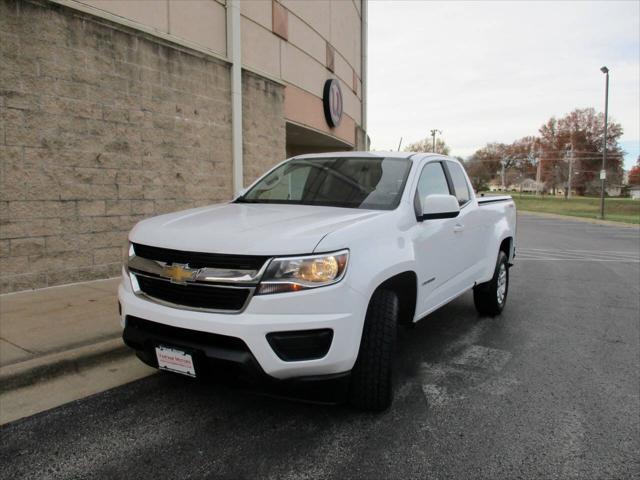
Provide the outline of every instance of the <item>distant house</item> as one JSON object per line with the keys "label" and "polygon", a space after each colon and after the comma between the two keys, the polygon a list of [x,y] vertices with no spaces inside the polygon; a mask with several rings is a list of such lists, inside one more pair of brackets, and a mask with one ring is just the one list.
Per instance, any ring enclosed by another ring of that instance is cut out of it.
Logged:
{"label": "distant house", "polygon": [[[565,196],[565,189],[567,189],[563,186],[558,186],[556,189],[556,196]],[[577,195],[577,193],[576,189],[572,188],[571,191],[571,192],[573,196]],[[553,192],[550,190],[547,192],[550,194]]]}
{"label": "distant house", "polygon": [[544,183],[540,182],[539,184],[535,179],[526,178],[518,184],[512,186],[515,190],[520,191],[527,193],[534,193],[538,191],[543,191],[544,187]]}
{"label": "distant house", "polygon": [[488,187],[490,192],[502,191],[506,190],[505,189],[501,184],[500,180],[496,179],[489,181]]}
{"label": "distant house", "polygon": [[617,197],[621,196],[622,190],[622,186],[620,185],[610,185],[606,187],[606,191],[609,197]]}
{"label": "distant house", "polygon": [[629,194],[632,199],[636,200],[640,200],[640,185],[634,185],[629,187]]}
{"label": "distant house", "polygon": [[488,184],[488,188],[490,192],[500,192],[504,191],[513,192],[534,193],[537,191],[544,191],[544,183],[541,182],[539,185],[534,179],[527,178],[517,183],[512,183],[506,186],[502,186],[500,179],[495,179],[491,180]]}

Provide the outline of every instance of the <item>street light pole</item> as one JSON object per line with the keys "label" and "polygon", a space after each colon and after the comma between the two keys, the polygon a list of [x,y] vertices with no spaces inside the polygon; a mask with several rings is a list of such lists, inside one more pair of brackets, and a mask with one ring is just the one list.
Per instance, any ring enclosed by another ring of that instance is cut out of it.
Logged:
{"label": "street light pole", "polygon": [[609,81],[609,69],[605,66],[603,66],[600,71],[606,75],[605,94],[605,106],[604,129],[603,148],[602,167],[600,175],[601,181],[600,210],[600,218],[603,219],[605,218],[604,210],[605,194],[606,162],[607,156],[607,138],[608,116],[608,103]]}

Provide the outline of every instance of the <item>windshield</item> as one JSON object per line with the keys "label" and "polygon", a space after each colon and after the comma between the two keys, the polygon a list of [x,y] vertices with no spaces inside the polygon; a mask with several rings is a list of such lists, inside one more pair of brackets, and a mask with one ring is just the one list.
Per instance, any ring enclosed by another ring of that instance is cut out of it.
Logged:
{"label": "windshield", "polygon": [[398,206],[411,165],[410,160],[399,158],[315,158],[313,159],[293,159],[283,164],[261,179],[237,201],[251,203],[273,203],[329,206],[351,208],[388,210],[394,209]]}

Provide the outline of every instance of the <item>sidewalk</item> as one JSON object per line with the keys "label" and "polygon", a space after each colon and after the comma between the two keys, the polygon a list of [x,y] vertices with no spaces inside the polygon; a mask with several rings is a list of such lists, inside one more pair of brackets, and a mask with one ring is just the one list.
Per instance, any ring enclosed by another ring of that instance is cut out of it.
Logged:
{"label": "sidewalk", "polygon": [[120,279],[116,278],[4,295],[0,296],[0,392],[22,387],[53,377],[87,364],[130,354],[122,342],[117,300],[117,287]]}

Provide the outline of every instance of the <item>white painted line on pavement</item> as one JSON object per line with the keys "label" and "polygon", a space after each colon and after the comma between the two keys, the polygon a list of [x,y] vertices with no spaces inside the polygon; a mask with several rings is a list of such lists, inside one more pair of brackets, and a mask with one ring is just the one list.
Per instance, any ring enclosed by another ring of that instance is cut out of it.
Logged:
{"label": "white painted line on pavement", "polygon": [[592,262],[596,262],[607,263],[605,262],[614,263],[640,263],[640,260],[613,260],[591,259],[567,258],[538,258],[532,257],[528,258],[524,257],[516,257],[516,261],[528,261],[526,260],[535,261],[561,261]]}
{"label": "white painted line on pavement", "polygon": [[538,260],[549,260],[553,259],[562,260],[599,261],[624,262],[634,263],[640,261],[640,255],[634,252],[622,251],[579,250],[569,249],[553,249],[531,248],[518,249],[516,258],[523,260],[529,259]]}
{"label": "white painted line on pavement", "polygon": [[502,370],[511,357],[511,353],[507,351],[485,347],[480,345],[473,345],[464,351],[456,358],[453,361],[454,364],[492,370],[496,372]]}
{"label": "white painted line on pavement", "polygon": [[465,396],[458,394],[449,394],[446,387],[433,384],[422,384],[422,390],[424,395],[431,407],[439,407],[444,406],[454,401],[466,398]]}

